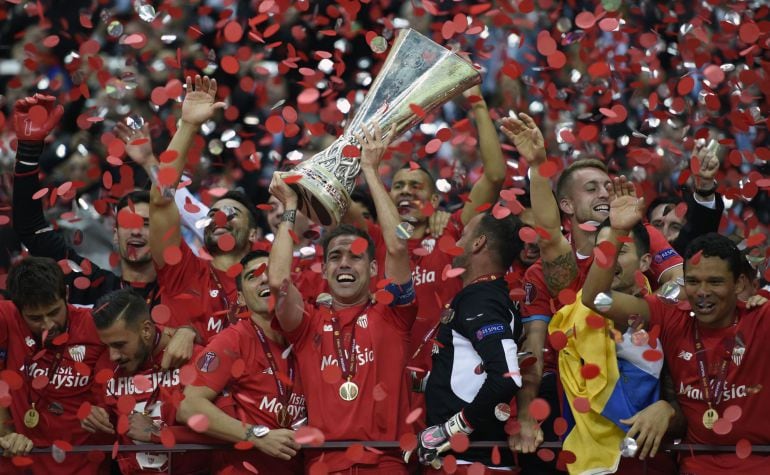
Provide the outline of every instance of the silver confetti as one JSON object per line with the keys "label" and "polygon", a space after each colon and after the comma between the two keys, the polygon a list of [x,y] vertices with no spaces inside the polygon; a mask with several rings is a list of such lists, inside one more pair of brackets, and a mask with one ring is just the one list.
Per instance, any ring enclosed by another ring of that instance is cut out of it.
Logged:
{"label": "silver confetti", "polygon": [[663,299],[673,302],[678,302],[681,290],[680,286],[674,282],[669,281],[662,285],[658,293]]}
{"label": "silver confetti", "polygon": [[333,301],[332,296],[328,293],[320,293],[317,297],[316,299],[316,303],[321,306],[331,306]]}
{"label": "silver confetti", "polygon": [[495,406],[494,411],[495,416],[499,421],[503,422],[507,421],[510,417],[511,409],[509,405],[505,403],[500,403]]}
{"label": "silver confetti", "polygon": [[110,37],[116,38],[122,35],[124,30],[122,23],[120,21],[114,20],[108,24],[106,31]]}
{"label": "silver confetti", "polygon": [[130,129],[135,130],[141,130],[144,125],[144,121],[143,117],[137,114],[133,114],[125,118],[126,124]]}
{"label": "silver confetti", "polygon": [[136,11],[140,19],[150,24],[155,18],[156,12],[153,6],[147,4],[143,4],[137,7]]}
{"label": "silver confetti", "polygon": [[410,239],[414,232],[414,226],[407,222],[400,222],[396,229],[396,234],[399,239],[405,240]]}
{"label": "silver confetti", "polygon": [[625,437],[622,441],[620,445],[620,452],[623,457],[634,457],[638,449],[638,445],[635,439],[631,437]]}
{"label": "silver confetti", "polygon": [[612,297],[608,293],[601,292],[596,296],[594,300],[594,304],[595,308],[601,312],[606,312],[611,308],[613,301]]}
{"label": "silver confetti", "polygon": [[379,54],[384,53],[387,49],[387,41],[384,37],[380,36],[375,36],[370,43],[370,46],[373,52]]}

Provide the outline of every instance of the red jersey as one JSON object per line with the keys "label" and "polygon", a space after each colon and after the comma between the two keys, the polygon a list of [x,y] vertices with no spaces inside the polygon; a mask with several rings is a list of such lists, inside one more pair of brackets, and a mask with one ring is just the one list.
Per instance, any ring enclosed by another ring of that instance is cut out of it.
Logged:
{"label": "red jersey", "polygon": [[237,289],[235,279],[225,272],[214,268],[211,263],[195,255],[183,240],[180,245],[182,256],[180,262],[174,265],[167,264],[157,270],[157,281],[160,288],[162,303],[170,307],[172,311],[169,326],[176,327],[187,325],[192,325],[205,342],[230,324],[229,314],[235,316],[240,310],[237,301]]}
{"label": "red jersey", "polygon": [[[88,444],[91,434],[82,429],[77,414],[79,407],[86,401],[93,402],[92,385],[93,369],[105,350],[99,338],[89,309],[67,305],[67,315],[66,342],[59,346],[52,346],[41,352],[27,325],[13,303],[9,301],[0,301],[0,370],[4,360],[6,370],[17,375],[22,383],[18,386],[12,383],[10,378],[2,378],[10,383],[10,408],[15,430],[31,439],[36,447],[48,447],[58,440],[67,442],[74,446]],[[68,454],[62,463],[57,463],[51,455],[34,455],[33,474],[97,474],[102,456],[90,461],[87,454]],[[27,428],[23,422],[25,413],[31,408],[33,403],[39,414],[39,422],[35,428]],[[0,473],[14,473],[12,464],[5,460],[0,465]],[[33,379],[47,377],[48,383],[40,389],[35,389],[39,380],[32,384]]]}
{"label": "red jersey", "polygon": [[[214,337],[200,354],[196,362],[197,376],[194,384],[207,387],[220,394],[215,401],[216,405],[229,415],[241,421],[246,425],[264,425],[272,429],[280,428],[276,418],[284,406],[284,398],[288,399],[287,409],[292,423],[306,417],[305,398],[293,355],[283,356],[287,347],[265,337],[266,342],[273,356],[278,372],[285,376],[284,381],[293,376],[293,387],[289,388],[282,384],[285,396],[281,396],[276,379],[258,336],[254,323],[249,319],[242,319]],[[255,449],[247,451],[242,450],[220,451],[214,455],[214,470],[230,467],[239,471],[246,460],[261,473],[297,473],[302,471],[301,454],[287,462],[267,455]],[[233,373],[238,366],[242,371],[236,377]]]}
{"label": "red jersey", "polygon": [[[554,313],[562,306],[556,298],[552,298],[545,282],[542,264],[542,259],[538,259],[525,273],[523,282],[524,296],[521,307],[522,313],[522,323],[526,324],[532,321],[538,320],[549,322]],[[650,225],[645,225],[650,237],[650,254],[658,258],[653,258],[648,275],[649,282],[655,287],[659,280],[660,276],[668,270],[683,263],[683,259],[673,249],[659,230]],[[593,255],[585,257],[576,253],[578,275],[568,287],[577,292],[582,288],[593,261]],[[548,342],[543,358],[544,366],[544,371],[556,372],[558,366],[557,362],[558,356]]]}
{"label": "red jersey", "polygon": [[[165,351],[161,351],[147,360],[136,372],[129,374],[119,367],[110,379],[98,389],[99,405],[106,408],[112,415],[113,426],[117,428],[128,422],[126,418],[131,412],[145,412],[160,427],[175,426],[178,403],[183,399],[183,388],[180,377],[180,369],[165,370],[161,369],[161,362]],[[174,473],[185,474],[204,474],[209,472],[208,455],[200,452],[192,452],[188,454],[175,454],[170,461],[167,452],[120,452],[117,459],[123,474],[154,474],[168,471],[171,464]],[[105,353],[97,364],[96,372],[104,369],[115,370],[115,364],[109,360],[109,354]],[[143,444],[147,442],[132,440],[123,433],[119,436],[121,444]],[[174,433],[176,443],[185,443],[178,435],[190,429],[180,427]],[[195,346],[194,356],[200,351],[201,347]]]}
{"label": "red jersey", "polygon": [[[726,409],[734,405],[739,415],[726,434],[721,435],[703,426],[702,419],[708,407],[699,373],[694,331],[696,320],[689,312],[652,294],[645,298],[650,308],[650,328],[659,326],[664,355],[677,392],[677,399],[687,419],[686,442],[697,444],[732,445],[745,438],[754,445],[770,443],[770,433],[766,421],[767,409],[770,405],[770,368],[766,363],[766,347],[770,332],[770,304],[747,311],[741,302],[735,312],[737,324],[721,329],[698,328],[705,352],[709,383],[713,393],[722,365],[726,362],[727,372],[720,401],[715,405],[720,417],[724,417]],[[729,452],[691,456],[686,452],[681,452],[680,473],[703,475],[730,473],[751,474],[768,474],[768,456],[761,454],[753,454],[743,461],[733,452]],[[726,343],[725,338],[734,340],[734,344]],[[726,355],[729,346],[733,350]]]}
{"label": "red jersey", "polygon": [[[464,226],[461,219],[462,209],[452,214],[444,232],[438,239],[428,234],[422,238],[412,238],[407,241],[408,245],[412,275],[416,295],[418,311],[411,333],[411,341],[407,353],[411,357],[419,347],[423,346],[421,353],[416,361],[411,361],[409,366],[415,366],[429,370],[431,365],[430,344],[423,344],[426,337],[437,325],[442,311],[462,288],[462,281],[458,278],[444,279],[443,274],[446,267],[452,265],[453,256],[441,250],[443,241],[454,247],[460,237]],[[369,223],[368,231],[375,243],[378,266],[378,279],[384,279],[386,248],[381,228],[377,225]]]}
{"label": "red jersey", "polygon": [[[376,303],[357,306],[336,311],[339,322],[341,346],[345,349],[347,359],[354,356],[347,353],[354,335],[355,374],[352,380],[359,388],[359,396],[351,401],[342,400],[340,390],[343,379],[326,382],[334,372],[326,368],[332,366],[340,367],[333,334],[332,316],[329,309],[305,303],[303,320],[296,329],[286,335],[293,345],[307,400],[308,424],[323,431],[326,440],[398,440],[402,434],[411,431],[405,422],[409,409],[407,389],[403,375],[408,359],[407,351],[411,329],[417,310],[415,305],[392,307]],[[400,470],[404,468],[398,451],[381,455],[366,450],[360,464],[376,464],[382,469],[390,467]],[[330,472],[349,469],[354,462],[347,458],[344,451],[326,451],[323,456]],[[306,454],[308,466],[322,455],[317,453]]]}

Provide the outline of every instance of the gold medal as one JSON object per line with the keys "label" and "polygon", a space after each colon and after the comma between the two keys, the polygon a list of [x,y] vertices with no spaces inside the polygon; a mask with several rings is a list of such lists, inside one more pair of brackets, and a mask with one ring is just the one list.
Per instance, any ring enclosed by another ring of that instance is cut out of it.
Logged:
{"label": "gold medal", "polygon": [[23,420],[24,424],[27,428],[33,429],[38,425],[40,417],[39,412],[35,409],[35,405],[33,403],[32,407],[25,412]]}
{"label": "gold medal", "polygon": [[292,421],[292,418],[285,406],[283,407],[276,413],[276,420],[279,426],[280,427],[285,428],[289,427]]}
{"label": "gold medal", "polygon": [[346,401],[352,401],[356,399],[359,393],[359,388],[353,381],[347,381],[341,385],[339,389],[339,394],[342,399]]}
{"label": "gold medal", "polygon": [[702,420],[703,424],[707,429],[711,430],[716,422],[719,418],[719,414],[715,409],[711,408],[704,412]]}

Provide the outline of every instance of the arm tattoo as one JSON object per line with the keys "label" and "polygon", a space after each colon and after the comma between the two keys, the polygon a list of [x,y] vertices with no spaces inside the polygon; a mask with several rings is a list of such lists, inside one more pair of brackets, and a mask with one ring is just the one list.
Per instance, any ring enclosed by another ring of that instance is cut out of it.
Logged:
{"label": "arm tattoo", "polygon": [[543,261],[543,268],[544,278],[549,291],[552,296],[556,296],[559,292],[567,287],[574,280],[578,273],[578,269],[575,254],[570,250],[570,251],[557,257],[551,261]]}

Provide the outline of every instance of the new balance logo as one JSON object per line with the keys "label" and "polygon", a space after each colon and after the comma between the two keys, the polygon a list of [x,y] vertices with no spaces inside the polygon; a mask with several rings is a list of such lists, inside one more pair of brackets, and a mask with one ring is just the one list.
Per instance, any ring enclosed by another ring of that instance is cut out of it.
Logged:
{"label": "new balance logo", "polygon": [[692,359],[693,355],[692,353],[682,350],[681,350],[678,356],[680,358],[686,360],[684,361],[689,361]]}

